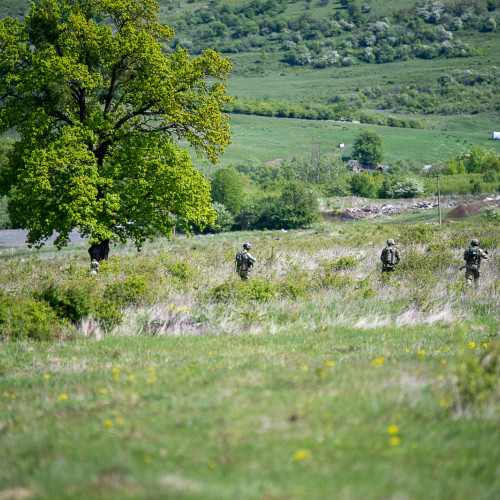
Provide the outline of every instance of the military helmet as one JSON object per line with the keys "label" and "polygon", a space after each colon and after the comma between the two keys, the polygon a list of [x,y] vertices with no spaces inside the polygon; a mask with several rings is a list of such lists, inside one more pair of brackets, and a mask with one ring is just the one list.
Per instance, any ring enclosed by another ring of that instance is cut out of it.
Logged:
{"label": "military helmet", "polygon": [[251,247],[251,244],[249,242],[245,242],[243,245],[243,248],[248,249],[252,248]]}
{"label": "military helmet", "polygon": [[387,245],[394,245],[395,243],[394,239],[391,238],[387,240]]}
{"label": "military helmet", "polygon": [[479,240],[475,238],[473,240],[472,238],[471,245],[472,246],[479,246]]}

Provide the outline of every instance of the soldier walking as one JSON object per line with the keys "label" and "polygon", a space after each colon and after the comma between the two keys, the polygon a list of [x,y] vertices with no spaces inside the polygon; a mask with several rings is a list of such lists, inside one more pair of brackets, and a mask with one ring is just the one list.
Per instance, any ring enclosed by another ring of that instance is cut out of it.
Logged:
{"label": "soldier walking", "polygon": [[236,256],[236,272],[240,277],[243,282],[249,279],[249,274],[255,262],[257,261],[249,252],[251,244],[247,242],[243,244],[243,250],[239,252]]}
{"label": "soldier walking", "polygon": [[480,267],[482,259],[488,259],[487,251],[483,251],[480,247],[480,242],[476,239],[472,239],[470,246],[465,251],[463,257],[466,263],[461,269],[465,268],[466,270],[465,275],[466,283],[470,285],[474,279],[474,283],[478,282],[480,275]]}
{"label": "soldier walking", "polygon": [[381,255],[382,267],[382,276],[384,276],[384,273],[389,273],[395,270],[395,266],[400,262],[399,250],[395,245],[394,239],[387,239],[386,246],[382,251]]}

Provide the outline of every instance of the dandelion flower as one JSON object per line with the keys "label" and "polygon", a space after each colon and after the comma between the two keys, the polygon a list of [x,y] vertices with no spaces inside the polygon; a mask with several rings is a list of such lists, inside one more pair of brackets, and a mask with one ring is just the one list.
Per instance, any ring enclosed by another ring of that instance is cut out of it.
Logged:
{"label": "dandelion flower", "polygon": [[3,396],[8,398],[9,396],[10,398],[10,394],[6,391],[4,391],[3,394]]}
{"label": "dandelion flower", "polygon": [[327,366],[331,366],[331,367],[335,366],[335,362],[333,361],[329,361],[327,364]]}
{"label": "dandelion flower", "polygon": [[152,366],[148,366],[147,371],[152,372],[154,371],[154,367]]}
{"label": "dandelion flower", "polygon": [[486,343],[481,344],[486,348],[488,347],[488,344]]}
{"label": "dandelion flower", "polygon": [[113,425],[113,424],[112,420],[108,419],[105,419],[107,420],[103,420],[105,421],[103,422],[106,427],[109,427]]}
{"label": "dandelion flower", "polygon": [[398,434],[399,430],[399,427],[396,425],[390,425],[388,428],[388,433],[394,435]]}
{"label": "dandelion flower", "polygon": [[376,367],[381,367],[385,359],[385,357],[380,357],[378,358],[377,358],[372,361],[372,365]]}
{"label": "dandelion flower", "polygon": [[44,379],[48,380],[50,379],[50,375],[48,374],[44,374],[43,377]]}
{"label": "dandelion flower", "polygon": [[418,355],[423,356],[425,355],[425,350],[422,349],[418,351]]}
{"label": "dandelion flower", "polygon": [[116,424],[119,425],[124,425],[125,422],[123,418],[119,417],[118,416],[115,420]]}
{"label": "dandelion flower", "polygon": [[393,437],[389,439],[389,444],[393,446],[399,446],[401,443],[401,439],[398,437]]}
{"label": "dandelion flower", "polygon": [[104,388],[100,388],[99,391],[100,394],[104,394],[108,391]]}
{"label": "dandelion flower", "polygon": [[68,399],[68,395],[64,393],[62,395],[61,393],[58,397],[59,400],[66,400]]}
{"label": "dandelion flower", "polygon": [[301,370],[306,371],[310,368],[306,365],[302,365]]}
{"label": "dandelion flower", "polygon": [[299,450],[293,454],[292,459],[294,461],[298,461],[303,460],[309,457],[310,457],[310,452],[307,450]]}
{"label": "dandelion flower", "polygon": [[446,364],[446,360],[444,359],[442,359],[441,362],[442,365],[445,365]]}
{"label": "dandelion flower", "polygon": [[469,350],[470,349],[474,349],[475,348],[475,344],[474,342],[470,342],[468,345]]}

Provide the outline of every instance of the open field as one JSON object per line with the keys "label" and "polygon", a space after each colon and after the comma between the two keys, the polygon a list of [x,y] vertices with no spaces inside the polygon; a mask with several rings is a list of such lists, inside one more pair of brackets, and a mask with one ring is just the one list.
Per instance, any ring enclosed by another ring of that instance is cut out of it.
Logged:
{"label": "open field", "polygon": [[[338,146],[341,142],[345,143],[344,155],[349,157],[355,139],[360,130],[367,128],[375,130],[382,136],[386,151],[386,163],[398,160],[414,160],[423,165],[447,160],[459,154],[468,152],[472,144],[477,144],[500,153],[500,141],[491,141],[491,133],[487,134],[484,129],[474,129],[474,118],[464,118],[460,130],[420,130],[348,123],[261,117],[245,115],[232,115],[230,122],[233,144],[229,146],[221,160],[222,166],[244,162],[247,158],[255,158],[263,162],[270,161],[279,158],[290,158],[296,156],[306,156],[311,153],[313,143],[318,144],[324,153],[340,153]],[[466,124],[471,126],[466,132]]]}
{"label": "open field", "polygon": [[[153,242],[139,255],[129,246],[112,247],[110,262],[103,263],[98,280],[85,276],[88,263],[84,247],[44,254],[43,260],[9,248],[1,252],[0,287],[22,301],[52,284],[58,289],[114,300],[122,320],[109,327],[87,318],[59,334],[60,341],[7,341],[0,344],[0,491],[1,498],[72,499],[184,498],[193,499],[278,499],[495,498],[500,495],[499,330],[499,226],[464,220],[445,225],[412,224],[411,214],[355,223],[323,222],[306,230],[223,234]],[[477,288],[464,287],[461,256],[472,235],[480,238],[490,255]],[[253,242],[252,252],[259,260],[251,281],[242,285],[231,271],[234,255],[244,240]],[[377,261],[387,236],[395,237],[402,253],[402,263],[388,282],[380,278]],[[436,221],[437,211],[425,211],[427,223]]]}

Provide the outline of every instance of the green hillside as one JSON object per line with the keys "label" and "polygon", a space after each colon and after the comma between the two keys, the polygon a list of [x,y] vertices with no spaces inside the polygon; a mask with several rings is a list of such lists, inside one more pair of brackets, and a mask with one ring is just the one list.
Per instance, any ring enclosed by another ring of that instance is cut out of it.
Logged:
{"label": "green hillside", "polygon": [[[331,152],[337,142],[345,141],[347,154],[353,138],[363,126],[380,127],[379,133],[387,139],[387,160],[417,160],[423,164],[436,162],[464,152],[473,143],[500,152],[500,144],[490,140],[492,131],[500,128],[499,112],[500,40],[497,27],[500,21],[500,0],[446,0],[442,2],[421,1],[343,0],[292,1],[288,0],[240,0],[188,1],[159,0],[160,18],[175,29],[176,35],[170,50],[179,45],[194,55],[211,46],[228,57],[234,65],[228,86],[235,99],[226,110],[232,115],[233,144],[222,159],[222,164],[233,163],[251,157],[264,161],[303,154],[313,140],[318,141],[325,152]],[[22,17],[28,6],[24,0],[0,0],[0,16]],[[291,118],[290,122],[282,122],[277,118]],[[345,122],[339,129],[335,121]],[[242,114],[260,118],[244,118]]]}

